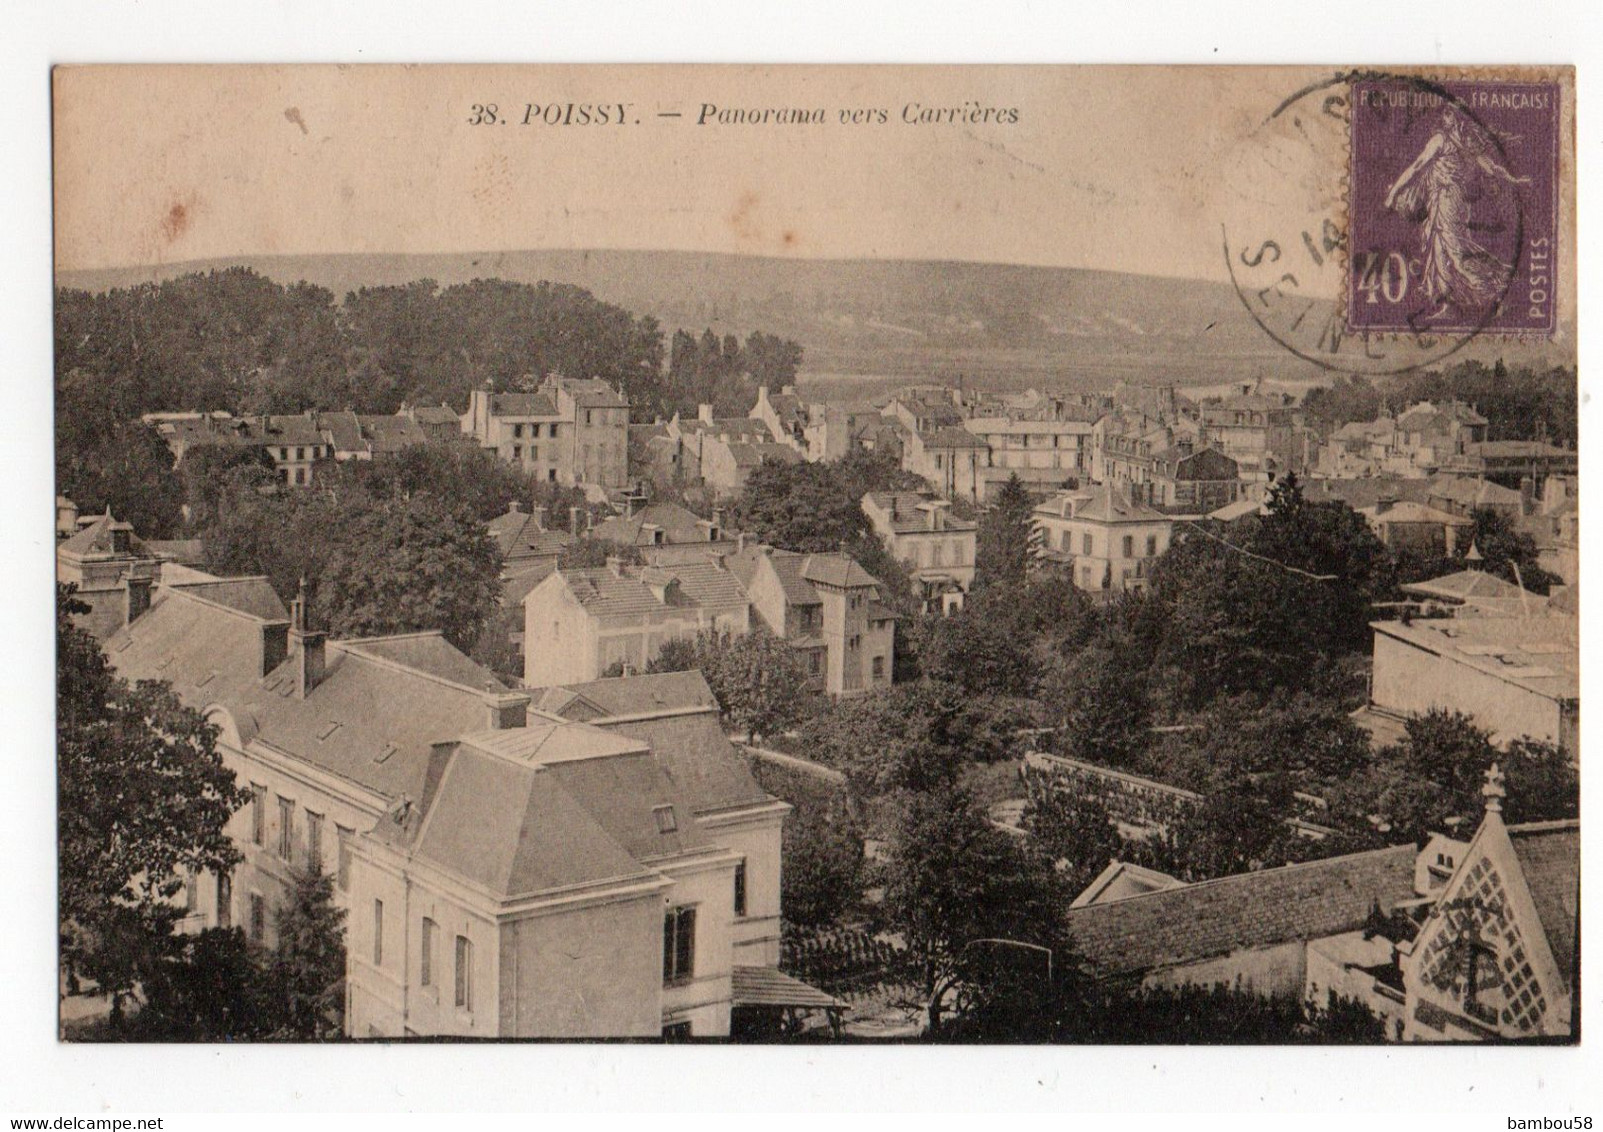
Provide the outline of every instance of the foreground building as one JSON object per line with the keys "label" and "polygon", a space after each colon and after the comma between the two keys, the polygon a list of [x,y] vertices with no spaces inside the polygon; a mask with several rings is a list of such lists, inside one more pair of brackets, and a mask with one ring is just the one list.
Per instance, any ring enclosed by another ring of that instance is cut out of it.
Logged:
{"label": "foreground building", "polygon": [[1495,765],[1488,777],[1486,815],[1416,936],[1400,946],[1405,1003],[1402,1036],[1408,1040],[1442,1041],[1578,1037],[1580,824],[1574,820],[1505,825],[1502,815],[1503,778]]}
{"label": "foreground building", "polygon": [[245,859],[230,877],[187,877],[185,929],[237,925],[255,942],[274,947],[275,917],[296,869],[333,872],[337,903],[348,911],[347,1031],[353,1037],[643,1037],[726,1034],[741,1011],[768,1012],[817,992],[777,973],[778,842],[785,806],[762,793],[717,729],[700,690],[659,705],[661,688],[582,690],[571,701],[597,707],[591,722],[533,709],[527,693],[511,691],[433,632],[334,642],[307,627],[301,601],[288,618],[261,579],[213,579],[158,587],[150,605],[108,640],[107,656],[125,679],[168,679],[181,700],[219,727],[219,750],[253,798],[227,826]]}

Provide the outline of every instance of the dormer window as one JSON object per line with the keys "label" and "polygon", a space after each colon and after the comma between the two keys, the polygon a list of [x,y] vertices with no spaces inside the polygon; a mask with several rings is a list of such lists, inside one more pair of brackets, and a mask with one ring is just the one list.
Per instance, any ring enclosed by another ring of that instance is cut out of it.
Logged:
{"label": "dormer window", "polygon": [[675,832],[677,828],[676,816],[672,804],[653,807],[653,813],[659,833],[664,834]]}

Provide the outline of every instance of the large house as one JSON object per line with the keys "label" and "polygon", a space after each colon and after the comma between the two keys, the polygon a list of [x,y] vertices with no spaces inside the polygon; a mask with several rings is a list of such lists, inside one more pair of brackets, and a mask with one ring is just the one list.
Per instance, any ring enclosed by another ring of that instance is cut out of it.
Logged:
{"label": "large house", "polygon": [[625,514],[596,523],[589,533],[590,537],[637,548],[648,561],[658,565],[674,565],[687,562],[705,562],[710,553],[732,553],[741,547],[740,533],[726,526],[723,508],[713,508],[711,519],[704,519],[679,504],[668,502],[636,507],[630,504]]}
{"label": "large house", "polygon": [[524,681],[530,688],[595,680],[615,665],[643,671],[669,640],[693,637],[705,630],[747,632],[750,626],[750,602],[737,576],[720,555],[670,565],[629,566],[614,557],[605,567],[555,570],[524,596]]}
{"label": "large house", "polygon": [[460,429],[477,443],[544,482],[622,490],[628,483],[627,454],[630,404],[624,396],[602,381],[571,379],[552,374],[530,392],[471,391],[468,412],[461,418]]}
{"label": "large house", "polygon": [[183,541],[157,542],[140,539],[131,524],[115,519],[109,509],[102,515],[79,517],[71,500],[58,498],[58,517],[69,516],[77,530],[56,542],[57,583],[77,586],[75,598],[90,609],[74,616],[74,623],[101,642],[149,606],[153,586],[162,579],[164,566],[191,559]]}
{"label": "large house", "polygon": [[1076,587],[1089,592],[1111,593],[1147,587],[1155,561],[1169,549],[1174,520],[1142,503],[1132,501],[1120,488],[1103,484],[1061,492],[1033,509],[1034,523],[1041,536],[1043,557],[1065,564]]}
{"label": "large house", "polygon": [[1464,712],[1493,732],[1493,741],[1501,745],[1524,736],[1552,743],[1578,754],[1579,704],[1579,619],[1573,614],[1517,592],[1497,610],[1482,609],[1482,615],[1373,622],[1374,642],[1369,711],[1399,720],[1437,708]]}
{"label": "large house", "polygon": [[658,688],[580,690],[575,700],[599,707],[591,721],[531,709],[529,693],[511,691],[433,632],[334,642],[307,627],[301,600],[288,618],[260,579],[213,579],[158,587],[150,604],[107,641],[107,655],[119,676],[170,681],[179,698],[216,725],[223,759],[252,796],[227,827],[245,860],[229,877],[188,876],[183,929],[237,925],[261,946],[275,946],[275,916],[295,869],[323,869],[335,874],[336,902],[348,911],[346,1031],[353,1037],[642,1037],[727,1034],[742,1010],[762,1013],[808,998],[822,1010],[840,1005],[777,972],[778,829],[786,807],[761,793],[726,743],[713,742],[704,695],[659,705]]}
{"label": "large house", "polygon": [[1306,435],[1301,427],[1300,415],[1288,396],[1248,392],[1201,403],[1200,420],[1208,440],[1238,464],[1244,477],[1260,482],[1267,482],[1286,472],[1299,472],[1305,465]]}
{"label": "large house", "polygon": [[891,683],[894,666],[894,629],[897,615],[879,601],[878,581],[846,554],[803,554],[760,546],[729,558],[728,570],[740,579],[754,611],[766,626],[805,657],[809,672],[819,689],[835,696],[861,693]]}
{"label": "large house", "polygon": [[951,503],[928,492],[889,492],[866,493],[860,504],[873,529],[895,558],[907,566],[922,589],[925,608],[949,611],[960,606],[973,583],[976,550],[977,524],[950,516]]}

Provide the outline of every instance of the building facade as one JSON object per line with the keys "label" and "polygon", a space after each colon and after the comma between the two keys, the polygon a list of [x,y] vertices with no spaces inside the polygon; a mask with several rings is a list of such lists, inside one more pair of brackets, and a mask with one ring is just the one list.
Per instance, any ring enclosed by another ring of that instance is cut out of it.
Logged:
{"label": "building facade", "polygon": [[474,390],[459,427],[478,444],[543,481],[570,486],[594,485],[613,490],[628,486],[629,402],[603,381],[571,379],[549,374],[533,391],[500,393],[487,389]]}
{"label": "building facade", "polygon": [[1144,588],[1149,584],[1154,563],[1167,551],[1172,537],[1174,520],[1143,503],[1134,502],[1120,489],[1104,484],[1060,493],[1034,508],[1033,518],[1041,539],[1043,557],[1066,565],[1077,588],[1094,593],[1111,593]]}

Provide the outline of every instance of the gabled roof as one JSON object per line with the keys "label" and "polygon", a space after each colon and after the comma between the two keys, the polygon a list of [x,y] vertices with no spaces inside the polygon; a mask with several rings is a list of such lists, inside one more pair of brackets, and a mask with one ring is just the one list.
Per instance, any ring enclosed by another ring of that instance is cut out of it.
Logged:
{"label": "gabled roof", "polygon": [[1385,911],[1414,896],[1415,847],[1401,846],[1235,875],[1102,904],[1071,908],[1065,915],[1072,942],[1098,977],[1133,976],[1221,957],[1240,951],[1320,938],[1362,928],[1376,903]]}
{"label": "gabled roof", "polygon": [[318,412],[317,422],[337,451],[348,452],[367,451],[368,445],[359,417],[352,411]]}
{"label": "gabled roof", "polygon": [[555,377],[553,382],[575,400],[580,406],[596,408],[629,408],[629,401],[609,384],[599,379],[586,379]]}
{"label": "gabled roof", "polygon": [[767,803],[772,800],[752,776],[745,761],[724,733],[715,705],[702,711],[614,720],[596,719],[596,725],[649,743],[655,758],[684,794],[696,814]]}
{"label": "gabled roof", "polygon": [[506,686],[480,665],[448,643],[438,629],[383,637],[349,639],[338,642],[340,648],[467,686],[489,691],[507,691]]}
{"label": "gabled roof", "polygon": [[1380,502],[1369,506],[1356,509],[1373,523],[1425,523],[1459,527],[1472,525],[1472,520],[1428,505],[1407,500],[1402,500],[1393,503],[1382,512]]}
{"label": "gabled roof", "polygon": [[400,415],[364,415],[359,418],[370,447],[377,454],[394,453],[410,445],[428,443],[429,437],[424,428],[411,419]]}
{"label": "gabled roof", "polygon": [[681,592],[693,602],[717,615],[738,610],[749,603],[749,598],[738,577],[731,570],[715,566],[711,560],[704,559],[697,561],[682,561],[667,565],[652,567],[660,576],[677,580]]}
{"label": "gabled roof", "polygon": [[878,582],[851,557],[840,553],[807,555],[801,574],[808,581],[823,584],[837,588],[852,588],[870,586],[877,586]]}
{"label": "gabled roof", "polygon": [[1519,492],[1483,479],[1443,475],[1432,478],[1430,485],[1430,496],[1448,499],[1466,506],[1476,507],[1489,505],[1511,507],[1520,507],[1524,499]]}
{"label": "gabled roof", "polygon": [[533,514],[519,510],[510,510],[486,523],[487,531],[500,549],[504,557],[511,558],[557,556],[572,540],[567,532],[545,530]]}
{"label": "gabled roof", "polygon": [[115,519],[109,509],[105,513],[83,526],[74,534],[57,545],[57,551],[75,555],[109,555],[113,553],[113,534],[118,531],[127,532],[130,555],[142,554],[144,550],[143,544],[133,532],[131,525]]}

